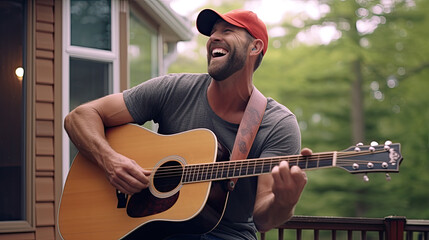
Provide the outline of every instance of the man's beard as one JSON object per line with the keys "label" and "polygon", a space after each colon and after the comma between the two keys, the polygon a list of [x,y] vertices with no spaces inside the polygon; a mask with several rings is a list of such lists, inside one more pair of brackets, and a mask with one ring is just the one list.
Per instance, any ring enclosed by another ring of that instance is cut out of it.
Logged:
{"label": "man's beard", "polygon": [[[222,81],[224,80],[239,70],[242,69],[245,64],[246,59],[246,55],[240,55],[237,50],[232,50],[234,51],[229,52],[227,61],[223,63],[219,66],[214,66],[210,64],[212,57],[210,52],[208,55],[208,72],[211,77],[215,80],[218,81]],[[247,46],[243,46],[244,47],[238,51],[240,51],[241,50],[244,54],[246,48],[247,50]]]}

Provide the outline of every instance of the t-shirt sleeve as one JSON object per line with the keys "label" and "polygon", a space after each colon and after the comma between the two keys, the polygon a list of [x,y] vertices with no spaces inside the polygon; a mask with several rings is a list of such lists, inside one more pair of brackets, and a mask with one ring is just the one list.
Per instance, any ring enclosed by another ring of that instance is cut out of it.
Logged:
{"label": "t-shirt sleeve", "polygon": [[123,92],[124,101],[131,115],[136,123],[142,124],[150,120],[156,121],[157,117],[163,106],[166,100],[165,98],[167,90],[171,80],[167,77],[156,77],[158,78],[151,79]]}

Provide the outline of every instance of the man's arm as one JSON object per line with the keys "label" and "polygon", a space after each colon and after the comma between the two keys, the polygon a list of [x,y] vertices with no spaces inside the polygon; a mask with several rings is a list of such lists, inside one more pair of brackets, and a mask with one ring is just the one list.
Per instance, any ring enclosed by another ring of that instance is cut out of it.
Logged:
{"label": "man's arm", "polygon": [[[293,215],[295,207],[307,182],[307,177],[304,171],[297,166],[288,167],[290,166],[285,160],[277,166],[273,168],[271,174],[267,174],[259,176],[257,194],[255,202],[254,217],[254,221],[259,231],[264,232],[276,227],[290,219]],[[307,156],[311,155],[311,150],[306,148],[301,151],[301,154]]]}
{"label": "man's arm", "polygon": [[107,177],[112,185],[122,192],[130,194],[137,192],[148,186],[148,176],[150,172],[143,169],[133,160],[126,157],[118,153],[111,148],[105,137],[105,127],[110,127],[132,122],[134,121],[125,104],[122,93],[107,96],[79,106],[66,116],[64,122],[64,126],[70,138],[81,153],[98,164],[105,172]]}

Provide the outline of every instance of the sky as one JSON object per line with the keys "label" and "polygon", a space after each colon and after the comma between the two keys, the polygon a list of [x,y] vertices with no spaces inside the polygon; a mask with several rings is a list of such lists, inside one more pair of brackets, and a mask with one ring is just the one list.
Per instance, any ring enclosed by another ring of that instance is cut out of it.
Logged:
{"label": "sky", "polygon": [[[310,17],[315,18],[319,18],[321,10],[316,1],[283,0],[248,0],[245,5],[245,9],[247,9],[255,12],[262,20],[268,24],[274,24],[280,22],[285,13],[290,12],[295,13],[302,12],[306,12]],[[188,16],[192,11],[202,8],[207,1],[208,0],[193,0],[191,5],[188,0],[164,0],[166,1],[170,1],[170,7],[177,12],[182,15]]]}
{"label": "sky", "polygon": [[[302,14],[311,19],[318,19],[329,11],[329,7],[325,5],[320,5],[318,1],[284,0],[248,0],[245,4],[245,9],[250,10],[256,13],[260,19],[270,26],[269,31],[269,37],[276,37],[285,35],[284,29],[275,25],[280,25],[283,18],[288,16]],[[314,29],[310,32],[303,32],[298,35],[298,40],[303,42],[314,43],[328,44],[331,40],[339,37],[338,32],[333,26],[327,26]],[[197,16],[198,10],[201,10],[208,0],[193,0],[191,5],[189,0],[163,0],[175,11],[180,15],[187,16],[195,20]],[[297,27],[303,26],[303,22],[300,17],[293,18],[292,24],[293,24]],[[193,44],[191,42],[185,45]],[[179,52],[181,48],[179,45]],[[196,15],[190,15],[194,13]]]}

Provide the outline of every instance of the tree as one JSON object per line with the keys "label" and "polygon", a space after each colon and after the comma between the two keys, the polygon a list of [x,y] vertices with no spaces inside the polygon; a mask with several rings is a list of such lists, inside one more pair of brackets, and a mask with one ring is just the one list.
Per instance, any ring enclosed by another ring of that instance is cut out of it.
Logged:
{"label": "tree", "polygon": [[[295,213],[300,215],[382,217],[390,215],[401,215],[411,218],[429,218],[429,209],[425,208],[429,193],[427,189],[429,182],[427,158],[429,151],[429,98],[426,89],[429,89],[429,51],[427,47],[429,16],[429,2],[424,0],[401,0],[381,1],[359,0],[318,0],[318,8],[326,10],[320,18],[312,19],[302,13],[286,15],[281,26],[287,34],[279,37],[271,37],[269,48],[260,68],[255,72],[254,83],[266,96],[272,97],[292,110],[297,116],[303,136],[303,146],[311,147],[315,152],[338,150],[344,149],[361,141],[368,144],[371,139],[383,144],[385,139],[402,143],[402,153],[405,159],[400,169],[400,174],[392,175],[392,181],[386,182],[383,175],[373,175],[367,184],[340,169],[334,169],[309,172],[309,181]],[[199,65],[197,72],[206,72],[205,45],[205,38],[199,37],[198,46],[194,51],[203,58],[194,61],[188,57],[186,62],[181,60],[172,67],[172,71],[190,71]],[[301,36],[317,32],[326,27],[335,29],[334,37],[329,43],[301,41]],[[241,6],[220,4],[214,7],[221,13]],[[246,2],[237,2],[244,7]],[[316,2],[303,0],[298,2]]]}
{"label": "tree", "polygon": [[[425,78],[428,74],[428,52],[424,42],[427,38],[428,6],[427,1],[393,1],[385,2],[358,0],[354,1],[318,1],[330,9],[329,13],[317,20],[307,19],[304,26],[297,27],[286,21],[283,26],[290,34],[276,40],[286,47],[279,53],[270,55],[269,63],[282,62],[283,76],[288,79],[278,89],[281,102],[291,106],[301,120],[304,144],[313,148],[322,150],[355,143],[359,141],[389,139],[404,143],[405,164],[409,164],[390,184],[385,184],[381,178],[375,177],[370,183],[363,185],[339,171],[315,172],[310,174],[310,183],[297,210],[297,214],[382,217],[388,215],[402,215],[412,218],[428,218],[429,212],[417,206],[427,200],[427,191],[423,190],[429,179],[422,173],[428,169],[424,156],[415,153],[427,153],[429,144],[427,104],[428,100],[421,89],[427,85]],[[308,45],[294,43],[298,34],[324,26],[335,26],[341,37],[327,45]],[[272,69],[270,73],[263,72],[258,74],[265,74],[273,76]],[[314,199],[318,199],[318,204],[314,205]],[[291,60],[281,60],[288,56]],[[263,86],[275,85],[271,83]]]}

